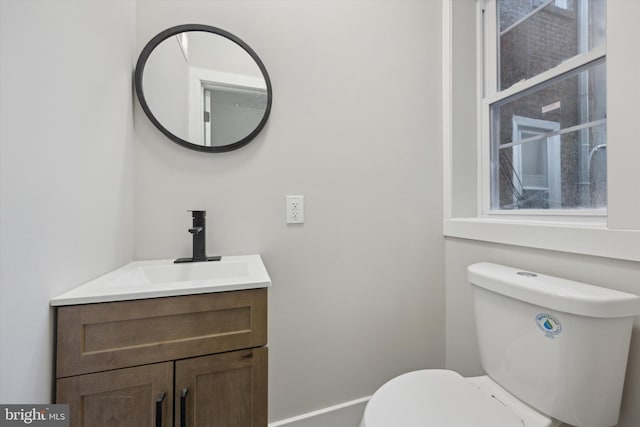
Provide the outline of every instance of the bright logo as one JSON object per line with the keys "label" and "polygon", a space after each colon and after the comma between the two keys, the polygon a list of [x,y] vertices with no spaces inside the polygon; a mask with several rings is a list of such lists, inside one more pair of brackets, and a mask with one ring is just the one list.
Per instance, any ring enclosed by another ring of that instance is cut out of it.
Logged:
{"label": "bright logo", "polygon": [[536,322],[540,330],[544,332],[546,337],[552,338],[561,333],[562,329],[561,323],[558,319],[551,315],[546,313],[541,313],[536,316]]}

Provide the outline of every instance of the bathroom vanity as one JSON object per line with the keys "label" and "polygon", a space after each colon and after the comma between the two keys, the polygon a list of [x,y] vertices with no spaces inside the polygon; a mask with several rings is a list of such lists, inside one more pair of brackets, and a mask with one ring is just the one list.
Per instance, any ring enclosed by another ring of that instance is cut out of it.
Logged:
{"label": "bathroom vanity", "polygon": [[[56,310],[56,402],[70,404],[71,426],[177,426],[210,426],[241,427],[267,426],[267,291],[270,281],[258,255],[253,261],[259,273],[265,273],[259,280],[249,281],[251,266],[243,267],[237,257],[227,257],[226,261],[238,261],[231,267],[206,263],[176,266],[155,262],[167,267],[167,273],[182,269],[179,275],[183,279],[198,269],[209,269],[212,278],[228,267],[236,273],[219,282],[217,288],[205,284],[206,280],[185,280],[169,282],[177,294],[134,299],[142,292],[153,292],[154,283],[119,298],[110,284],[117,283],[124,291],[127,274],[131,283],[135,282],[131,270],[137,272],[146,265],[127,266],[84,286],[93,285],[95,301],[73,304],[73,291],[80,302],[89,299],[87,289],[77,289],[50,301]],[[166,281],[161,283],[165,293],[169,287]],[[229,284],[235,280],[244,284]],[[103,287],[109,291],[94,291]],[[154,282],[161,282],[156,274]]]}

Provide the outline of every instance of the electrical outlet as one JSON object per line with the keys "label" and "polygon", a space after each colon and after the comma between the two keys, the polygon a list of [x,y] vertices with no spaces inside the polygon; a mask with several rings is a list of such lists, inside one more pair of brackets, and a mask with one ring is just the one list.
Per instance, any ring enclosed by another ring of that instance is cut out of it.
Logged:
{"label": "electrical outlet", "polygon": [[297,224],[304,223],[304,196],[292,196],[290,195],[286,197],[286,224]]}

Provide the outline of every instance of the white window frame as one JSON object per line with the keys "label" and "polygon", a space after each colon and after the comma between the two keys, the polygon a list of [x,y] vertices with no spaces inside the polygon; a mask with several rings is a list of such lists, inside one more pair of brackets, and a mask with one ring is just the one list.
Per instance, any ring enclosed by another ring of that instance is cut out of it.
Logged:
{"label": "white window frame", "polygon": [[[600,48],[565,62],[553,69],[503,91],[499,99],[494,95],[484,96],[493,88],[484,86],[483,73],[487,70],[482,65],[475,75],[478,99],[485,98],[477,107],[478,114],[476,152],[472,149],[473,142],[466,138],[454,140],[453,124],[454,110],[453,99],[454,31],[468,31],[466,26],[453,26],[455,2],[459,8],[462,3],[449,0],[442,0],[443,22],[442,77],[443,130],[443,234],[449,238],[459,238],[579,254],[635,261],[640,261],[640,193],[636,190],[640,179],[640,129],[637,125],[640,112],[637,107],[637,100],[640,95],[640,56],[629,55],[636,50],[634,44],[639,36],[640,2],[607,2],[607,48]],[[520,90],[532,87],[546,80],[551,72],[561,74],[605,56],[607,63],[607,122],[608,206],[606,218],[592,213],[571,215],[530,215],[530,211],[509,215],[487,215],[486,211],[490,182],[488,171],[489,144],[480,144],[481,137],[488,141],[488,126],[480,126],[489,116],[489,105]],[[476,0],[475,5],[465,2],[465,8],[476,7],[476,64],[497,64],[489,51],[485,56],[485,45],[479,36],[482,32],[481,10],[484,6],[491,8],[493,1]],[[478,178],[474,184],[468,179],[457,178],[454,185],[454,170],[467,171],[455,165],[468,165],[468,157],[475,158]],[[475,216],[469,213],[475,199],[477,207]],[[462,37],[467,45],[472,42],[466,32]],[[454,143],[467,148],[454,150]],[[465,159],[460,158],[462,152],[467,152]],[[468,78],[474,78],[471,70]],[[462,33],[457,33],[458,41]]]}
{"label": "white window frame", "polygon": [[[491,195],[492,175],[499,173],[490,164],[491,154],[491,126],[490,109],[491,105],[533,88],[538,85],[549,81],[562,75],[599,60],[606,60],[606,46],[597,47],[586,53],[575,56],[550,69],[523,81],[517,83],[506,89],[498,91],[497,83],[498,69],[498,47],[497,40],[499,36],[497,29],[497,0],[482,0],[478,6],[485,8],[483,25],[478,31],[484,29],[483,34],[477,35],[478,39],[483,40],[482,50],[484,58],[482,62],[483,66],[478,71],[479,83],[483,89],[480,104],[480,115],[479,120],[481,131],[481,163],[479,181],[482,186],[480,192],[481,196],[479,209],[482,216],[498,216],[507,218],[511,216],[525,216],[535,219],[541,220],[547,217],[554,221],[559,217],[563,217],[567,220],[583,221],[587,220],[594,223],[606,224],[607,209],[536,209],[508,210],[492,209],[491,204]],[[554,1],[546,0],[537,9],[542,9]]]}

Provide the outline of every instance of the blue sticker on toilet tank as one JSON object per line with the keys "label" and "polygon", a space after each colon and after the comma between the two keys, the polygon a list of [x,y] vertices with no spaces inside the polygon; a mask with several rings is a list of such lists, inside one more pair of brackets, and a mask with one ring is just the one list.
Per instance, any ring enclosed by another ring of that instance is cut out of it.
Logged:
{"label": "blue sticker on toilet tank", "polygon": [[540,330],[544,332],[547,337],[553,338],[561,332],[562,328],[560,321],[556,318],[550,314],[545,313],[541,313],[536,316],[536,322]]}

